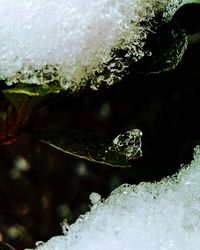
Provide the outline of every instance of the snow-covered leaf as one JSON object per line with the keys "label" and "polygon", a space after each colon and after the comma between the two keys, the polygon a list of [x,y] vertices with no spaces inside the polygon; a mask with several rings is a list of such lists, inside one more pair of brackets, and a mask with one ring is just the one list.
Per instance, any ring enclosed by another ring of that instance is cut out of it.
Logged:
{"label": "snow-covered leaf", "polygon": [[112,166],[126,167],[130,166],[130,161],[136,159],[141,156],[141,139],[142,133],[140,130],[134,129],[132,131],[128,131],[119,135],[113,140],[108,139],[99,137],[95,135],[84,132],[77,131],[66,129],[41,129],[32,131],[33,135],[43,142],[65,153],[73,155],[91,161]]}
{"label": "snow-covered leaf", "polygon": [[181,59],[187,47],[187,36],[184,30],[176,27],[172,27],[171,25],[166,25],[160,29],[158,33],[150,35],[147,45],[147,49],[150,51],[150,55],[143,57],[135,66],[138,71],[146,73],[157,73],[173,69],[177,66]]}

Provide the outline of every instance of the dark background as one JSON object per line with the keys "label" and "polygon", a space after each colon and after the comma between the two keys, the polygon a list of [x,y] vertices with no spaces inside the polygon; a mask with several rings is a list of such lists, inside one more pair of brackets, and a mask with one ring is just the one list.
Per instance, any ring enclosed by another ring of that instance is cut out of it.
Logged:
{"label": "dark background", "polygon": [[62,233],[60,224],[65,218],[70,223],[74,222],[78,215],[88,210],[90,205],[89,196],[91,192],[98,192],[105,198],[116,187],[123,183],[136,184],[143,181],[157,181],[164,177],[174,174],[180,168],[182,163],[188,164],[191,160],[194,146],[200,143],[200,124],[199,120],[200,96],[200,42],[193,42],[189,46],[180,64],[175,70],[155,75],[138,75],[131,73],[123,79],[123,81],[106,90],[94,91],[85,91],[78,95],[74,95],[62,100],[56,100],[50,104],[39,109],[35,115],[32,123],[32,127],[42,127],[57,126],[85,130],[101,136],[113,136],[130,129],[137,128],[143,131],[142,145],[143,157],[133,162],[131,168],[123,169],[92,163],[67,155],[39,142],[35,139],[28,135],[22,136],[12,145],[0,147],[0,239],[14,246],[17,250],[34,247],[34,243],[39,240],[45,241],[51,237]]}

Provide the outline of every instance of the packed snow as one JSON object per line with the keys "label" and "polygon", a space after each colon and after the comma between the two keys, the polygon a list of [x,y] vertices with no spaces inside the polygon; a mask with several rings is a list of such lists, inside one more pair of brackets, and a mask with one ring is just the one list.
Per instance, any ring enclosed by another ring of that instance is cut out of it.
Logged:
{"label": "packed snow", "polygon": [[72,225],[63,224],[63,236],[54,237],[46,243],[39,242],[36,250],[133,250],[200,250],[200,145],[195,150],[194,160],[187,166],[182,166],[178,174],[156,183],[142,183],[138,185],[133,185],[125,184],[114,190],[106,200],[102,200],[98,194],[94,193],[90,197],[93,204],[90,212],[80,216],[78,220]]}
{"label": "packed snow", "polygon": [[[148,21],[153,19],[158,12],[164,12],[165,19],[169,19],[176,9],[180,1],[178,0],[66,0],[0,0],[0,79],[4,80],[8,85],[15,83],[23,83],[46,84],[57,82],[65,89],[70,89],[75,90],[88,84],[94,89],[97,89],[102,80],[110,85],[121,78],[128,65],[126,59],[130,57],[134,60],[140,59],[145,53],[142,48],[146,38],[147,32],[151,27]],[[121,57],[114,54],[113,50],[123,49],[127,53]],[[146,26],[141,25],[145,20]]]}

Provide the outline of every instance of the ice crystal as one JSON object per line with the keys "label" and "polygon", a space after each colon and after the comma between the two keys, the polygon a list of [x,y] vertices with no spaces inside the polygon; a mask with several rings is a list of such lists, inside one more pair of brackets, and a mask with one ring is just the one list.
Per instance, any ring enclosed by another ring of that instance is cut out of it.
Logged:
{"label": "ice crystal", "polygon": [[98,203],[98,201],[99,203],[101,199],[101,195],[95,192],[93,192],[90,194],[90,198],[91,202],[93,205]]}
{"label": "ice crystal", "polygon": [[[179,0],[79,0],[17,0],[0,0],[0,79],[5,80],[8,85],[18,82],[24,83],[45,84],[56,82],[66,89],[77,90],[86,85],[90,86],[94,89],[98,88],[102,81],[110,85],[114,82],[121,79],[129,64],[130,60],[137,60],[144,55],[143,46],[149,29],[148,25],[144,26],[140,23],[146,23],[155,17],[156,13],[163,12],[167,19],[172,15],[177,7]],[[122,56],[117,52],[122,50],[125,52]]]}
{"label": "ice crystal", "polygon": [[131,160],[142,156],[142,152],[141,147],[142,142],[141,141],[142,133],[141,131],[137,129],[132,129],[134,130],[126,131],[126,132],[119,135],[114,139],[110,148],[108,149],[110,150],[114,150],[115,152],[119,152],[119,154],[123,152],[123,154],[125,154],[127,160]]}

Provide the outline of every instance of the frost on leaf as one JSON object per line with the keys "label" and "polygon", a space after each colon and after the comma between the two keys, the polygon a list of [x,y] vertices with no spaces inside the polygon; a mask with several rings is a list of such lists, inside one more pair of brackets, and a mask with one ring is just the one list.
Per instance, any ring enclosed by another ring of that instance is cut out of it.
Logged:
{"label": "frost on leaf", "polygon": [[[21,0],[17,1],[13,0],[0,0],[0,79],[4,80],[9,86],[15,83],[21,83],[43,85],[48,85],[51,83],[59,83],[63,89],[70,89],[74,91],[86,86],[87,85],[96,90],[102,82],[106,83],[110,85],[119,80],[127,70],[130,60],[137,61],[146,54],[143,48],[148,32],[151,28],[150,21],[159,13],[164,13],[165,20],[169,20],[179,5],[179,0],[96,0],[62,0],[58,1],[52,0]],[[123,51],[122,55],[118,51]]]}
{"label": "frost on leaf", "polygon": [[141,141],[142,131],[135,129],[124,133],[117,136],[114,140],[106,138],[99,137],[94,134],[77,131],[69,129],[60,129],[53,128],[49,129],[40,129],[32,131],[33,135],[43,142],[65,153],[73,155],[91,161],[112,166],[122,167],[126,167],[130,166],[130,160],[137,159],[135,158],[141,157]]}
{"label": "frost on leaf", "polygon": [[113,151],[121,155],[122,153],[125,157],[127,161],[129,161],[135,159],[136,159],[142,156],[142,152],[141,147],[142,142],[141,141],[142,133],[141,131],[137,129],[134,129],[130,131],[126,131],[126,132],[119,135],[113,140],[112,144],[109,148],[108,152],[106,153],[113,152]]}

